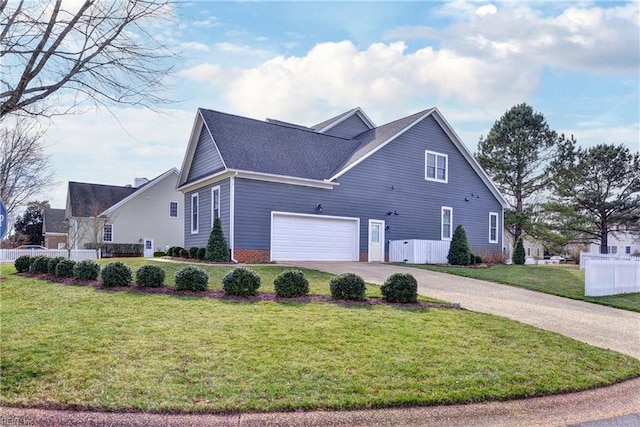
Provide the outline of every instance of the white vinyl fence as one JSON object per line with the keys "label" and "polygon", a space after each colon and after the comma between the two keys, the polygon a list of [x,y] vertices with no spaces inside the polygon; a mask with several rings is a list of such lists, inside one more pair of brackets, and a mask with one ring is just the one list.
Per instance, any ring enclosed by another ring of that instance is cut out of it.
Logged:
{"label": "white vinyl fence", "polygon": [[407,240],[393,240],[389,242],[389,258],[390,262],[404,262],[412,264],[448,264],[447,258],[451,242],[447,241],[420,240],[414,239],[409,239]]}
{"label": "white vinyl fence", "polygon": [[88,249],[76,250],[67,251],[66,249],[55,249],[41,250],[25,249],[21,250],[15,249],[0,249],[0,262],[7,263],[14,262],[18,257],[23,255],[32,256],[63,257],[75,260],[92,260],[97,258],[95,250]]}
{"label": "white vinyl fence", "polygon": [[580,252],[580,269],[585,270],[586,261],[591,260],[622,260],[629,261],[631,260],[640,261],[640,257],[633,257],[629,255],[619,254],[599,254],[584,252]]}
{"label": "white vinyl fence", "polygon": [[636,260],[616,260],[588,259],[585,263],[585,296],[597,296],[614,295],[626,293],[635,293],[640,292],[640,262],[640,258],[634,257]]}

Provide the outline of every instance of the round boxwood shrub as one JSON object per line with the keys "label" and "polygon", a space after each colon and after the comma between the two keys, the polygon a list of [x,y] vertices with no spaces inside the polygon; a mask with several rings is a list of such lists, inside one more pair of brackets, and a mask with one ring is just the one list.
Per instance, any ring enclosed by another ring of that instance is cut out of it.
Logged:
{"label": "round boxwood shrub", "polygon": [[181,291],[185,290],[190,291],[206,291],[208,288],[208,276],[204,270],[193,266],[188,266],[178,271],[175,275],[175,289]]}
{"label": "round boxwood shrub", "polygon": [[179,257],[181,258],[188,259],[189,257],[189,252],[185,249],[180,249],[179,252]]}
{"label": "round boxwood shrub", "polygon": [[31,257],[27,255],[22,255],[17,258],[14,263],[15,268],[18,273],[28,272],[30,268],[31,261]]}
{"label": "round boxwood shrub", "polygon": [[55,275],[56,267],[59,262],[64,259],[67,259],[64,257],[54,257],[49,259],[47,267],[47,273],[53,275]]}
{"label": "round boxwood shrub", "polygon": [[74,267],[73,272],[74,277],[80,280],[96,280],[99,275],[100,271],[100,267],[95,261],[89,260],[84,260],[76,263]]}
{"label": "round boxwood shrub", "polygon": [[290,270],[281,272],[274,280],[274,284],[275,292],[278,297],[289,298],[293,298],[307,295],[309,292],[309,283],[301,271],[293,270]]}
{"label": "round boxwood shrub", "polygon": [[136,285],[143,287],[161,287],[164,283],[165,277],[165,273],[163,269],[158,266],[152,265],[144,265],[139,268],[136,273]]}
{"label": "round boxwood shrub", "polygon": [[381,287],[381,292],[385,301],[396,303],[415,303],[417,300],[417,281],[410,273],[394,273],[389,277]]}
{"label": "round boxwood shrub", "polygon": [[74,273],[75,261],[68,259],[63,259],[56,265],[55,276],[58,277],[73,277]]}
{"label": "round boxwood shrub", "polygon": [[206,248],[198,248],[197,255],[197,259],[200,260],[204,260],[206,255]]}
{"label": "round boxwood shrub", "polygon": [[261,282],[259,275],[250,269],[240,267],[232,270],[227,273],[222,280],[224,290],[227,295],[242,296],[251,296],[256,294]]}
{"label": "round boxwood shrub", "polygon": [[50,258],[45,256],[36,256],[31,259],[30,268],[29,272],[42,273],[48,273],[48,263]]}
{"label": "round boxwood shrub", "polygon": [[196,247],[191,247],[188,252],[189,252],[189,258],[196,259],[197,257],[198,248]]}
{"label": "round boxwood shrub", "polygon": [[101,276],[103,283],[104,287],[128,286],[132,279],[132,272],[130,268],[121,262],[119,261],[105,265],[101,272]]}
{"label": "round boxwood shrub", "polygon": [[359,276],[353,273],[343,273],[332,278],[330,282],[330,291],[333,298],[343,300],[365,300],[365,292],[366,288],[364,280]]}
{"label": "round boxwood shrub", "polygon": [[174,257],[178,257],[180,256],[180,252],[184,249],[176,245],[176,247],[173,247],[171,252],[170,255],[170,256]]}

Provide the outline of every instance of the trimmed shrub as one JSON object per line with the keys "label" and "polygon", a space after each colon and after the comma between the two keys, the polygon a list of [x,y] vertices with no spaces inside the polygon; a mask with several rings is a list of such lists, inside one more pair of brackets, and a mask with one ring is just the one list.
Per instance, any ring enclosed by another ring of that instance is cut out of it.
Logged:
{"label": "trimmed shrub", "polygon": [[522,238],[519,238],[516,243],[516,244],[513,255],[513,263],[517,265],[524,265],[526,260],[526,256],[525,251],[523,244]]}
{"label": "trimmed shrub", "polygon": [[48,263],[51,258],[44,256],[36,256],[31,259],[30,267],[29,271],[36,273],[48,273]]}
{"label": "trimmed shrub", "polygon": [[220,218],[216,217],[214,221],[214,224],[207,243],[205,259],[208,261],[219,262],[226,262],[230,261],[230,253],[228,245],[224,236]]}
{"label": "trimmed shrub", "polygon": [[185,249],[181,248],[179,251],[179,257],[181,258],[188,259],[189,257],[189,252]]}
{"label": "trimmed shrub", "polygon": [[161,251],[158,251],[154,252],[153,256],[156,257],[163,257],[167,254],[165,252]]}
{"label": "trimmed shrub", "polygon": [[95,261],[91,260],[84,260],[76,263],[73,269],[73,273],[74,277],[80,280],[95,280],[98,278],[100,271],[100,266]]}
{"label": "trimmed shrub", "polygon": [[206,291],[208,288],[208,276],[204,270],[193,266],[188,266],[178,271],[175,275],[175,289],[181,291],[185,290],[190,291]]}
{"label": "trimmed shrub", "polygon": [[166,255],[171,257],[172,255],[173,257],[173,251],[175,247],[171,246],[173,247],[169,247],[166,252]]}
{"label": "trimmed shrub", "polygon": [[108,264],[102,268],[101,275],[104,287],[128,286],[132,280],[132,272],[130,268],[121,262],[118,261]]}
{"label": "trimmed shrub", "polygon": [[180,251],[184,249],[176,245],[176,247],[174,247],[170,248],[170,252],[169,255],[173,257],[179,257],[180,255]]}
{"label": "trimmed shrub", "polygon": [[415,303],[417,300],[417,281],[410,273],[395,273],[388,277],[384,284],[381,287],[381,292],[385,301],[396,303]]}
{"label": "trimmed shrub", "polygon": [[52,257],[54,258],[49,258],[49,260],[47,266],[47,273],[53,275],[55,275],[56,267],[59,262],[64,259],[67,259],[64,257]]}
{"label": "trimmed shrub", "polygon": [[19,273],[27,272],[30,270],[31,258],[33,257],[26,255],[22,255],[17,258],[14,263],[15,268],[18,274]]}
{"label": "trimmed shrub", "polygon": [[293,270],[289,270],[281,272],[274,280],[275,293],[278,297],[289,298],[293,298],[307,295],[309,292],[309,283],[301,271]]}
{"label": "trimmed shrub", "polygon": [[475,264],[483,264],[484,260],[483,259],[480,255],[474,255],[475,259]]}
{"label": "trimmed shrub", "polygon": [[56,277],[74,277],[74,273],[75,261],[68,259],[64,259],[57,264],[55,273]]}
{"label": "trimmed shrub", "polygon": [[139,268],[136,273],[136,285],[143,287],[161,287],[164,283],[165,277],[165,273],[163,269],[158,266],[152,265],[146,265]]}
{"label": "trimmed shrub", "polygon": [[191,247],[188,252],[189,252],[189,258],[196,259],[197,257],[198,248],[196,247]]}
{"label": "trimmed shrub", "polygon": [[199,248],[197,252],[197,259],[200,260],[204,260],[206,256],[206,248]]}
{"label": "trimmed shrub", "polygon": [[343,300],[365,300],[365,292],[366,288],[364,280],[359,276],[353,273],[343,273],[332,278],[330,282],[330,291],[333,298]]}
{"label": "trimmed shrub", "polygon": [[462,225],[458,225],[455,230],[451,242],[448,257],[449,264],[454,265],[461,265],[465,266],[470,264],[470,251],[465,231]]}
{"label": "trimmed shrub", "polygon": [[222,280],[224,290],[227,295],[244,296],[251,296],[256,294],[261,282],[259,275],[252,270],[241,267],[232,270],[227,273]]}

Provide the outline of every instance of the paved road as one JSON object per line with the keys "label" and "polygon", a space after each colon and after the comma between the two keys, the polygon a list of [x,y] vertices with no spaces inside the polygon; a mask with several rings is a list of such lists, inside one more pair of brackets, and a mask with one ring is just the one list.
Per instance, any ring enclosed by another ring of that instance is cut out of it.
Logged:
{"label": "paved road", "polygon": [[[176,415],[58,411],[14,408],[0,408],[0,425],[59,426],[130,426],[134,427],[187,426],[447,426],[561,426],[618,427],[635,425],[640,418],[640,378],[607,387],[561,395],[502,402],[490,402],[478,404],[407,408],[361,411],[325,411],[255,414],[213,415]],[[562,298],[497,284],[405,267],[385,264],[355,263],[315,263],[305,262],[294,265],[335,273],[355,272],[371,283],[382,283],[393,272],[411,272],[418,281],[420,294],[450,301],[459,301],[464,308],[499,315],[563,334],[594,345],[611,349],[640,358],[640,314]]]}
{"label": "paved road", "polygon": [[460,302],[462,307],[475,311],[489,313],[505,317],[564,335],[599,347],[611,349],[640,359],[640,313],[627,311],[527,290],[515,287],[408,267],[385,264],[334,262],[298,262],[291,265],[324,271],[336,274],[350,272],[358,274],[368,282],[378,284],[383,284],[387,277],[396,272],[410,272],[418,282],[418,292],[423,295],[451,302]]}

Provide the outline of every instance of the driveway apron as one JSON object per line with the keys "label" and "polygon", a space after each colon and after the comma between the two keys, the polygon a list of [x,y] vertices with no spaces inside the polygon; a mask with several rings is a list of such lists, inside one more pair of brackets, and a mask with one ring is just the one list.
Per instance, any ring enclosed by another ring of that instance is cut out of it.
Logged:
{"label": "driveway apron", "polygon": [[417,279],[419,294],[451,302],[459,302],[463,308],[479,312],[489,313],[525,323],[603,348],[610,349],[640,359],[640,313],[628,311],[570,299],[500,284],[392,264],[349,262],[291,262],[287,265],[319,270],[335,274],[350,272],[360,275],[365,281],[375,284],[382,284],[392,273],[410,273]]}

